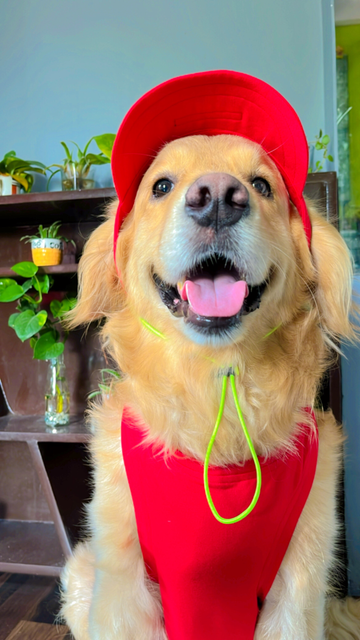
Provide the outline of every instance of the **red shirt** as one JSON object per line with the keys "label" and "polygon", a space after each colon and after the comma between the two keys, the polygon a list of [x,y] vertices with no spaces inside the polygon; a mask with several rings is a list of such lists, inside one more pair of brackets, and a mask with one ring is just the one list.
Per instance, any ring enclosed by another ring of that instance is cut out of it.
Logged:
{"label": "red shirt", "polygon": [[[243,520],[234,524],[220,524],[211,512],[206,499],[203,482],[203,465],[179,453],[167,458],[152,446],[143,443],[146,426],[143,431],[125,409],[122,421],[122,446],[126,471],[134,504],[139,538],[146,567],[150,577],[160,585],[166,631],[169,640],[253,640],[259,610],[273,583],[314,480],[318,450],[318,437],[310,428],[302,425],[295,438],[296,453],[284,454],[265,461],[260,458],[262,473],[262,487],[259,499],[253,511]],[[256,475],[253,461],[249,460],[243,466],[213,467],[209,469],[209,484],[214,503],[221,516],[229,518],[237,515],[251,503],[256,483]]]}

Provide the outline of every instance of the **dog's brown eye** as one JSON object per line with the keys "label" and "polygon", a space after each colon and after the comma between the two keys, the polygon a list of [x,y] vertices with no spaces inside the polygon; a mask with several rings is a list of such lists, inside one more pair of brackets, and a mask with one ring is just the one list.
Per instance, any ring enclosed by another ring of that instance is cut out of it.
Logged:
{"label": "dog's brown eye", "polygon": [[161,197],[165,195],[170,192],[173,186],[173,184],[169,179],[163,178],[159,180],[153,185],[153,189],[152,189],[154,197]]}
{"label": "dog's brown eye", "polygon": [[268,197],[272,194],[271,188],[269,184],[265,179],[257,177],[257,178],[253,179],[252,184],[253,187],[262,195],[266,197]]}

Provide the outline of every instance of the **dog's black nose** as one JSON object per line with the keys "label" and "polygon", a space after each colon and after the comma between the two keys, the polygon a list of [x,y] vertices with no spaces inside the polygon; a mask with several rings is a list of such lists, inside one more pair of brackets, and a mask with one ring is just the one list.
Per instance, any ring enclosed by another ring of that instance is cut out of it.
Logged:
{"label": "dog's black nose", "polygon": [[226,226],[234,225],[244,214],[248,214],[250,210],[248,190],[242,183],[233,176],[225,173],[211,173],[203,176],[196,180],[189,188],[185,197],[185,211],[191,217],[201,226],[208,227],[214,227],[216,231]]}

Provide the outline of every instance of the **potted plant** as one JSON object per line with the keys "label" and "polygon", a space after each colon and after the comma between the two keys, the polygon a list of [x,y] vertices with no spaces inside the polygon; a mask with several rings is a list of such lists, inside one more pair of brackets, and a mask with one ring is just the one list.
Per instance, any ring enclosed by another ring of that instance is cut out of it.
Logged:
{"label": "potted plant", "polygon": [[[61,144],[65,151],[66,156],[62,164],[53,164],[48,167],[49,171],[53,167],[57,167],[56,171],[52,171],[48,181],[47,188],[49,188],[50,181],[57,173],[61,172],[62,190],[89,189],[93,188],[95,183],[91,172],[94,165],[102,165],[110,162],[112,149],[116,135],[110,133],[91,137],[82,151],[77,143],[71,142],[77,148],[71,151],[66,143],[62,141]],[[90,145],[93,140],[96,144],[101,152],[96,154],[88,151]],[[76,157],[72,156],[76,151]]]}
{"label": "potted plant", "polygon": [[34,180],[32,173],[46,174],[46,169],[45,165],[39,162],[23,160],[16,156],[16,152],[13,150],[5,154],[3,158],[0,162],[0,171],[1,183],[0,194],[7,195],[18,193],[21,187],[27,193],[31,191]]}
{"label": "potted plant", "polygon": [[48,293],[54,282],[53,278],[46,274],[39,274],[37,266],[31,262],[19,262],[12,267],[13,272],[25,280],[21,284],[12,278],[0,278],[0,302],[7,303],[17,301],[16,312],[10,315],[8,323],[22,342],[29,340],[34,359],[45,360],[49,362],[47,381],[44,391],[45,399],[45,423],[55,428],[59,425],[66,425],[69,421],[69,394],[63,358],[63,354],[68,332],[62,329],[61,320],[66,312],[73,308],[76,302],[76,298],[66,298],[62,300],[53,299],[50,303],[49,310],[44,308],[43,296]]}
{"label": "potted plant", "polygon": [[58,220],[49,227],[38,226],[38,235],[24,236],[20,239],[26,242],[31,242],[31,246],[33,262],[38,266],[51,266],[60,264],[62,260],[63,250],[63,241],[72,243],[74,247],[76,246],[73,240],[69,240],[63,236],[57,235],[61,224]]}

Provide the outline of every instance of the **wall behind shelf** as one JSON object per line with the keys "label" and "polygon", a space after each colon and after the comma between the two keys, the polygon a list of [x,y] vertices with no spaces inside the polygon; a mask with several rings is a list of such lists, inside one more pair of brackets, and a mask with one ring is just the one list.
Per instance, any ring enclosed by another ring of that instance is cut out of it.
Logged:
{"label": "wall behind shelf", "polygon": [[[329,0],[275,0],[271,1],[224,0],[220,3],[206,0],[183,0],[179,2],[136,0],[130,3],[106,0],[99,4],[81,0],[52,3],[47,0],[17,1],[15,12],[12,2],[2,2],[0,28],[1,143],[0,154],[14,148],[19,155],[40,160],[47,164],[61,161],[63,155],[60,140],[75,140],[82,146],[91,136],[107,131],[116,131],[126,111],[139,96],[156,84],[176,75],[217,68],[229,68],[256,75],[276,87],[293,104],[303,122],[307,135],[311,140],[321,127],[326,127],[326,109],[331,99],[324,93],[325,82],[324,65],[328,56],[332,56],[332,34],[324,32],[322,10]],[[111,184],[110,171],[107,165],[98,170],[100,187]],[[41,190],[45,185],[38,179],[37,185]],[[55,178],[51,188],[57,188]]]}

